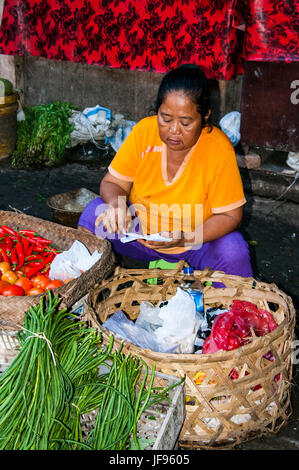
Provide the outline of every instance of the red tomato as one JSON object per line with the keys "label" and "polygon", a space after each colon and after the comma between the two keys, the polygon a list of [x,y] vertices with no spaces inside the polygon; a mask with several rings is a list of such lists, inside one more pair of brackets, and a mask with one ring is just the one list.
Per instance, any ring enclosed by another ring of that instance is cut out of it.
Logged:
{"label": "red tomato", "polygon": [[19,270],[15,271],[15,272],[19,279],[20,278],[24,276],[24,273],[20,270]]}
{"label": "red tomato", "polygon": [[8,270],[2,275],[1,280],[6,281],[11,284],[15,284],[18,278],[17,274],[13,271],[12,270]]}
{"label": "red tomato", "polygon": [[7,271],[11,270],[11,266],[10,263],[4,261],[0,263],[0,271],[2,275]]}
{"label": "red tomato", "polygon": [[42,275],[35,276],[32,278],[31,279],[33,286],[34,287],[39,287],[43,289],[44,290],[46,290],[48,283],[49,285],[50,280],[48,276],[44,275],[40,274]]}
{"label": "red tomato", "polygon": [[32,288],[27,291],[26,290],[26,295],[30,296],[39,295],[45,293],[45,290],[39,287],[32,287]]}
{"label": "red tomato", "polygon": [[25,294],[24,290],[22,287],[14,285],[10,285],[6,287],[5,286],[2,290],[2,294],[0,295],[7,296],[24,296]]}
{"label": "red tomato", "polygon": [[33,286],[33,284],[31,280],[25,276],[21,277],[15,282],[15,285],[21,286],[24,290],[25,292],[32,288]]}
{"label": "red tomato", "polygon": [[0,295],[2,294],[2,290],[6,287],[10,286],[10,284],[6,281],[4,281],[0,280]]}
{"label": "red tomato", "polygon": [[52,280],[51,282],[51,279],[47,286],[47,289],[53,289],[61,286],[64,285],[63,281],[59,280]]}

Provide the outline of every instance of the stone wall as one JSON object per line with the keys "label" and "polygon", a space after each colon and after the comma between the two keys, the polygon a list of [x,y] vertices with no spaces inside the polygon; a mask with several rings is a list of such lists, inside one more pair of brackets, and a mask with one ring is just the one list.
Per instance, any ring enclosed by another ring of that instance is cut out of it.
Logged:
{"label": "stone wall", "polygon": [[[137,121],[151,113],[159,84],[163,75],[158,73],[143,71],[134,71],[60,61],[51,60],[38,57],[26,57],[22,58],[15,58],[15,68],[16,86],[23,90],[22,100],[25,107],[57,100],[64,100],[69,102],[81,109],[99,104],[110,109],[113,114],[118,113],[123,114],[126,119]],[[240,110],[242,75],[235,80],[229,81],[222,81],[210,80],[211,100],[213,122],[217,123],[222,116],[231,110]]]}

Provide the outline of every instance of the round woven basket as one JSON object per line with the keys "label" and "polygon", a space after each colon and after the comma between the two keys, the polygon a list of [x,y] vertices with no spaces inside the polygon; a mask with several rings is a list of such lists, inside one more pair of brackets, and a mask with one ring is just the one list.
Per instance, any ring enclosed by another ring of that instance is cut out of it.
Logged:
{"label": "round woven basket", "polygon": [[[186,417],[180,434],[179,445],[183,448],[193,449],[204,448],[223,448],[232,447],[248,439],[258,437],[263,434],[277,432],[291,414],[290,395],[292,375],[292,362],[295,319],[295,311],[291,298],[278,289],[276,285],[258,282],[251,278],[244,278],[208,270],[195,271],[195,275],[203,284],[207,281],[220,282],[226,287],[218,288],[209,285],[203,289],[205,308],[218,306],[228,308],[234,299],[245,300],[253,303],[259,308],[266,309],[272,314],[278,325],[272,332],[262,337],[253,336],[251,341],[244,346],[230,351],[222,351],[212,354],[167,354],[140,348],[129,342],[115,337],[114,347],[118,348],[122,344],[125,352],[140,355],[151,368],[154,363],[158,371],[175,376],[185,376],[186,395],[190,398],[186,402]],[[121,309],[132,321],[138,317],[141,302],[147,300],[154,304],[172,297],[182,280],[182,262],[173,270],[162,270],[158,269],[140,270],[117,268],[113,276],[97,285],[89,292],[86,311],[86,316],[90,324],[102,332],[103,341],[108,343],[110,334],[102,325],[110,315]],[[197,372],[202,372],[204,379],[200,385],[196,384],[194,379]],[[146,283],[151,278],[156,278],[158,283]],[[271,360],[267,359],[271,350]],[[232,370],[236,373],[233,379]]]}
{"label": "round woven basket", "polygon": [[[68,250],[72,245],[75,240],[82,242],[88,249],[91,254],[97,249],[102,254],[101,258],[88,270],[79,277],[60,287],[53,290],[54,293],[60,295],[62,299],[61,306],[68,308],[84,296],[91,287],[112,273],[115,266],[115,258],[109,242],[86,232],[30,216],[15,212],[4,211],[0,211],[0,225],[6,225],[16,230],[23,229],[27,229],[34,230],[44,237],[53,240],[57,248],[64,250]],[[37,304],[42,296],[47,294],[32,296],[19,296],[6,297],[0,296],[0,329],[5,330],[18,330],[21,326],[24,313],[32,305]]]}

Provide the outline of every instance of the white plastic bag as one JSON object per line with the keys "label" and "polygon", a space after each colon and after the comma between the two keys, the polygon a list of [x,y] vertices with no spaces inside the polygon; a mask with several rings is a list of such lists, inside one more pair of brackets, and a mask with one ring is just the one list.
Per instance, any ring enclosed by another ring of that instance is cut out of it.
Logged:
{"label": "white plastic bag", "polygon": [[172,298],[165,302],[161,302],[156,308],[148,302],[142,302],[140,306],[140,314],[136,322],[148,331],[152,331],[154,337],[162,349],[166,350],[176,345],[179,345],[179,353],[193,353],[196,334],[198,327],[199,321],[196,315],[196,306],[194,301],[188,293],[178,287],[176,293]]}
{"label": "white plastic bag", "polygon": [[106,329],[114,333],[118,337],[126,340],[134,344],[139,347],[152,350],[156,352],[173,353],[178,352],[178,345],[171,346],[171,348],[164,348],[164,345],[159,344],[154,336],[150,332],[146,330],[127,318],[125,314],[121,311],[117,311],[117,312],[110,316],[103,325]]}
{"label": "white plastic bag", "polygon": [[299,172],[299,152],[289,152],[287,158],[286,162],[288,166],[297,172]]}
{"label": "white plastic bag", "polygon": [[241,113],[237,111],[232,111],[224,116],[220,121],[219,124],[222,130],[228,137],[233,145],[234,146],[235,146],[239,143],[240,139],[240,131],[241,117]]}
{"label": "white plastic bag", "polygon": [[56,256],[53,261],[50,268],[49,275],[50,279],[56,279],[64,281],[70,278],[76,278],[89,269],[101,258],[102,254],[95,250],[92,256],[89,251],[84,244],[77,240],[75,241],[69,250],[64,251]]}

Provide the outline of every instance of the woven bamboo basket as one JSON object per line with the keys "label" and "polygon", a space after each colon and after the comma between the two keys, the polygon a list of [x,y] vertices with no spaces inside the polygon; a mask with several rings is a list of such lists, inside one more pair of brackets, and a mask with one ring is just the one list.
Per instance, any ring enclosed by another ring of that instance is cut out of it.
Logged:
{"label": "woven bamboo basket", "polygon": [[[112,273],[115,266],[115,258],[109,242],[86,232],[30,216],[15,212],[5,211],[0,211],[0,225],[6,225],[14,229],[27,229],[34,230],[42,236],[46,238],[51,238],[54,242],[56,247],[63,250],[68,250],[76,239],[81,242],[88,248],[91,254],[97,249],[102,254],[101,258],[88,270],[79,277],[60,287],[53,290],[54,293],[60,295],[62,299],[61,306],[68,308],[85,295],[91,287]],[[0,329],[5,330],[18,330],[22,322],[24,312],[31,306],[39,302],[42,295],[32,296],[24,296],[0,297]]]}
{"label": "woven bamboo basket", "polygon": [[[189,449],[208,448],[212,449],[233,447],[249,439],[256,438],[267,433],[276,433],[286,422],[292,412],[290,403],[292,372],[292,361],[295,320],[295,311],[291,298],[278,289],[276,285],[258,282],[252,278],[245,278],[207,269],[203,271],[195,271],[195,276],[203,283],[209,281],[222,283],[223,288],[208,286],[204,287],[204,307],[229,307],[234,299],[245,300],[253,303],[259,308],[266,309],[272,314],[278,325],[272,332],[262,337],[253,336],[250,342],[235,350],[218,352],[213,354],[166,354],[140,348],[129,342],[115,337],[115,348],[123,344],[124,351],[140,355],[150,367],[155,363],[157,371],[176,376],[185,376],[186,395],[191,399],[186,404],[186,416],[179,440],[180,447]],[[121,309],[132,321],[138,317],[141,301],[147,300],[154,304],[172,297],[182,279],[182,265],[180,262],[175,270],[140,270],[117,268],[113,276],[97,285],[89,292],[86,311],[87,320],[102,332],[103,341],[108,343],[110,334],[102,325],[110,315]],[[200,385],[195,385],[194,376],[201,371],[206,376]],[[147,283],[147,279],[158,278],[157,284]],[[232,379],[231,370],[237,371],[238,379]],[[266,359],[267,355],[271,350],[272,360]]]}

